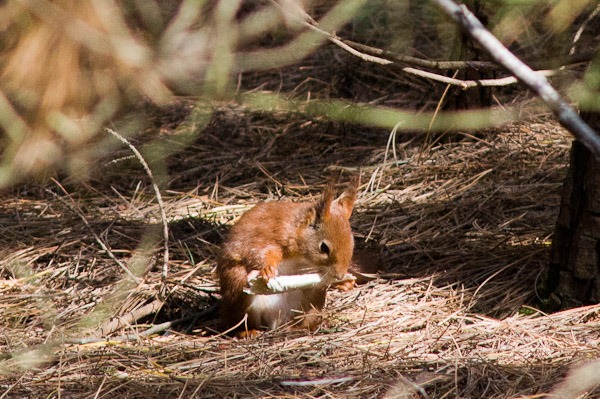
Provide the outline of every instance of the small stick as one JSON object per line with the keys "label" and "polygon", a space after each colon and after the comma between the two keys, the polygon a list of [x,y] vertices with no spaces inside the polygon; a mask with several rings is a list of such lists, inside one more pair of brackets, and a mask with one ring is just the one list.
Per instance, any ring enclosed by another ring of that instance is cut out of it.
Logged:
{"label": "small stick", "polygon": [[163,305],[163,301],[157,299],[152,302],[139,308],[126,313],[123,315],[116,317],[97,328],[90,336],[99,338],[104,337],[119,329],[132,325],[138,320],[144,317],[155,313],[159,311]]}
{"label": "small stick", "polygon": [[353,381],[357,378],[350,376],[348,377],[332,378],[328,378],[312,380],[294,381],[290,380],[286,381],[280,381],[280,385],[284,386],[297,387],[309,387],[339,384]]}
{"label": "small stick", "polygon": [[106,131],[123,143],[128,146],[142,165],[147,174],[151,180],[153,188],[155,192],[163,226],[163,238],[164,242],[163,261],[162,282],[166,281],[168,272],[169,252],[168,244],[169,234],[167,219],[164,204],[160,190],[154,179],[153,174],[149,166],[139,151],[125,138],[110,128],[106,128]]}
{"label": "small stick", "polygon": [[168,329],[189,321],[194,320],[209,314],[214,313],[217,307],[217,304],[213,304],[204,310],[202,312],[174,320],[161,323],[153,326],[145,330],[138,334],[127,334],[111,338],[92,336],[81,338],[67,338],[64,342],[72,344],[77,344],[81,345],[108,341],[113,342],[117,342],[138,341],[142,338],[165,331]]}

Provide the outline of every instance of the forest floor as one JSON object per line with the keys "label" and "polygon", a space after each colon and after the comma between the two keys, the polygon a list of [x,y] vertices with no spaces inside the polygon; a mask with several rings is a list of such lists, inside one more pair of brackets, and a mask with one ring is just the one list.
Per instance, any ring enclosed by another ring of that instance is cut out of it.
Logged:
{"label": "forest floor", "polygon": [[[548,256],[571,139],[548,115],[532,115],[520,122],[479,132],[430,137],[406,134],[395,136],[395,153],[387,147],[389,132],[285,114],[253,112],[234,104],[221,104],[191,144],[175,152],[155,179],[161,184],[169,237],[168,275],[163,284],[162,218],[150,178],[124,145],[103,154],[90,179],[83,182],[60,176],[20,185],[0,198],[1,253],[0,266],[0,398],[227,398],[238,397],[275,398],[488,398],[541,397],[559,383],[572,365],[600,356],[600,305],[547,314],[535,308],[536,295]],[[330,292],[322,326],[315,332],[276,330],[242,341],[220,334],[217,316],[218,291],[214,271],[216,255],[226,229],[244,211],[263,200],[308,200],[319,195],[329,177],[341,174],[340,188],[350,174],[361,174],[361,187],[352,221],[358,250],[369,255],[372,276],[351,292]],[[154,113],[150,124],[155,144],[178,146],[177,136],[194,129],[187,116],[194,111],[194,101],[182,98],[174,106]],[[139,284],[130,280],[116,261],[146,277]],[[180,321],[166,332],[152,333],[151,327],[172,320]]]}

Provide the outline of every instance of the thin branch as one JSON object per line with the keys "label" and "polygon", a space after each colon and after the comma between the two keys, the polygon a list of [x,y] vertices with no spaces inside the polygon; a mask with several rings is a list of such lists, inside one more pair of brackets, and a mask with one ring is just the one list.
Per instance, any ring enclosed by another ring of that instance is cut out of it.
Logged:
{"label": "thin branch", "polygon": [[154,314],[160,310],[164,304],[162,300],[157,299],[152,302],[139,308],[112,319],[104,323],[100,326],[92,333],[91,332],[90,337],[97,338],[105,337],[117,330],[133,325],[138,320],[149,315]]}
{"label": "thin branch", "polygon": [[312,28],[314,28],[321,33],[328,36],[329,40],[341,48],[354,55],[364,60],[372,63],[376,63],[382,65],[389,65],[395,62],[380,57],[367,54],[361,52],[355,49],[351,46],[347,44],[336,35],[332,33],[327,32],[318,28],[317,26],[312,24],[307,24]]}
{"label": "thin branch", "polygon": [[168,274],[169,252],[168,244],[169,234],[168,225],[165,208],[161,193],[159,188],[155,181],[153,174],[149,166],[139,151],[125,138],[116,132],[109,128],[105,130],[123,143],[128,146],[142,165],[152,183],[152,186],[155,192],[163,226],[163,237],[164,243],[162,280],[165,282]]}
{"label": "thin branch", "polygon": [[347,376],[349,377],[330,378],[326,378],[310,380],[290,380],[280,381],[280,385],[284,386],[293,387],[306,387],[323,386],[337,384],[354,381],[357,378],[353,376]]}
{"label": "thin branch", "polygon": [[[488,61],[451,61],[429,60],[397,54],[389,51],[348,40],[338,38],[345,44],[355,49],[367,54],[381,57],[387,60],[402,64],[406,64],[419,67],[441,70],[452,70],[470,68],[472,69],[501,70],[505,69],[494,62]],[[592,61],[595,55],[595,51],[588,51],[578,54],[570,54],[566,58],[564,64],[569,65]],[[543,69],[547,64],[537,63],[532,63],[535,69]]]}
{"label": "thin branch", "polygon": [[596,6],[596,7],[592,13],[590,13],[586,19],[581,25],[574,36],[572,43],[572,46],[569,52],[569,55],[572,56],[575,52],[576,45],[585,29],[589,23],[590,22],[597,16],[600,14],[600,4]]}
{"label": "thin branch", "polygon": [[[403,71],[418,76],[443,83],[460,87],[464,90],[477,87],[494,87],[505,86],[517,83],[518,79],[512,76],[494,79],[468,80],[464,80],[453,78],[446,76],[409,67],[402,68]],[[559,71],[551,70],[544,70],[542,71],[536,71],[536,73],[546,76],[555,76]]]}
{"label": "thin branch", "polygon": [[[413,63],[425,67],[436,69],[459,69],[468,67],[476,69],[498,69],[501,67],[494,63],[483,61],[432,61],[422,60],[412,57],[399,56],[383,50],[342,39],[333,33],[328,32],[320,28],[316,22],[309,20],[306,24],[309,28],[323,35],[327,36],[330,41],[351,54],[365,61],[382,65],[393,65],[399,62],[404,63]],[[468,80],[462,80],[447,76],[410,67],[404,67],[400,69],[406,73],[442,83],[460,87],[464,90],[479,87],[499,87],[517,83],[518,79],[512,76],[494,79]],[[545,76],[552,76],[558,73],[558,70],[544,70],[537,72]],[[392,58],[382,58],[380,55]],[[368,53],[361,51],[366,49]]]}
{"label": "thin branch", "polygon": [[[80,345],[108,341],[115,342],[138,341],[142,338],[148,337],[152,335],[157,334],[189,321],[193,321],[214,313],[218,306],[217,304],[213,304],[201,312],[178,319],[169,321],[154,325],[143,331],[137,334],[127,334],[111,338],[106,337],[107,334],[97,336],[93,334],[84,338],[68,338],[64,340],[65,343],[76,344]],[[155,308],[152,303],[139,309],[137,314],[130,316],[141,318],[153,314],[152,311],[156,311],[161,308]],[[117,322],[110,326],[111,332],[105,325],[103,332],[110,333],[120,328],[128,326],[122,323],[122,318],[115,319]],[[129,325],[138,320],[129,319],[133,321]]]}
{"label": "thin branch", "polygon": [[501,65],[541,98],[556,116],[560,123],[578,139],[583,142],[596,157],[600,158],[600,136],[583,121],[577,113],[559,94],[549,83],[545,77],[535,72],[512,53],[494,36],[480,22],[464,5],[459,6],[451,0],[434,0],[440,7],[480,45],[484,48],[495,61]]}
{"label": "thin branch", "polygon": [[100,326],[86,337],[79,338],[75,337],[67,338],[63,342],[74,344],[85,344],[108,341],[118,342],[133,341],[138,341],[142,338],[157,334],[189,321],[193,322],[201,318],[214,314],[218,307],[218,303],[213,303],[205,309],[200,312],[178,319],[169,321],[154,325],[139,333],[135,334],[126,334],[115,337],[109,338],[107,336],[120,329],[134,325],[138,320],[156,313],[163,307],[163,301],[157,299],[152,302],[118,317],[114,318]]}
{"label": "thin branch", "polygon": [[[500,70],[505,69],[500,65],[491,61],[472,61],[468,60],[458,61],[432,60],[422,59],[410,56],[401,55],[390,51],[341,38],[335,34],[324,30],[320,27],[318,22],[308,15],[304,13],[298,17],[306,27],[321,34],[328,36],[329,40],[340,47],[364,60],[384,65],[395,64],[405,64],[425,68],[441,70],[453,70],[469,68],[473,69]],[[569,53],[564,62],[564,66],[586,62],[593,60],[595,56],[595,51],[586,51],[579,54]],[[547,64],[537,63],[534,69],[544,69]],[[499,83],[497,84],[485,84],[489,86],[499,86],[511,83]]]}

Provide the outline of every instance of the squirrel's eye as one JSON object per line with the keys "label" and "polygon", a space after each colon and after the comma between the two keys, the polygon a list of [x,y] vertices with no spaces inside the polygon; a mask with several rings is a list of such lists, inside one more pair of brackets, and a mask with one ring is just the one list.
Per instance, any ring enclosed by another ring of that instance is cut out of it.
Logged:
{"label": "squirrel's eye", "polygon": [[320,251],[325,254],[329,255],[330,253],[330,249],[328,245],[325,242],[321,242],[320,247]]}

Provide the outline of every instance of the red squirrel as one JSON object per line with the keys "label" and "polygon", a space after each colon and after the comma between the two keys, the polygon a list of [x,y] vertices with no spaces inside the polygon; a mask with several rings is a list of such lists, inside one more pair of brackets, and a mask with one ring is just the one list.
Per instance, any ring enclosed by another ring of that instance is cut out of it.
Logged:
{"label": "red squirrel", "polygon": [[[243,291],[248,285],[249,273],[259,274],[266,281],[278,275],[293,275],[309,273],[319,273],[326,277],[323,281],[340,280],[345,276],[351,263],[354,246],[354,242],[349,221],[355,202],[358,183],[354,178],[347,189],[335,200],[332,184],[328,185],[320,199],[314,202],[297,203],[286,201],[260,203],[245,213],[231,229],[218,260],[217,269],[222,299],[221,304],[221,316],[228,329],[248,318],[238,328],[237,337],[255,336],[260,330],[273,329],[287,323],[314,331],[321,323],[319,312],[325,305],[327,285],[323,284],[314,287],[267,295],[249,295]],[[354,283],[340,285],[340,289],[350,289]]]}

